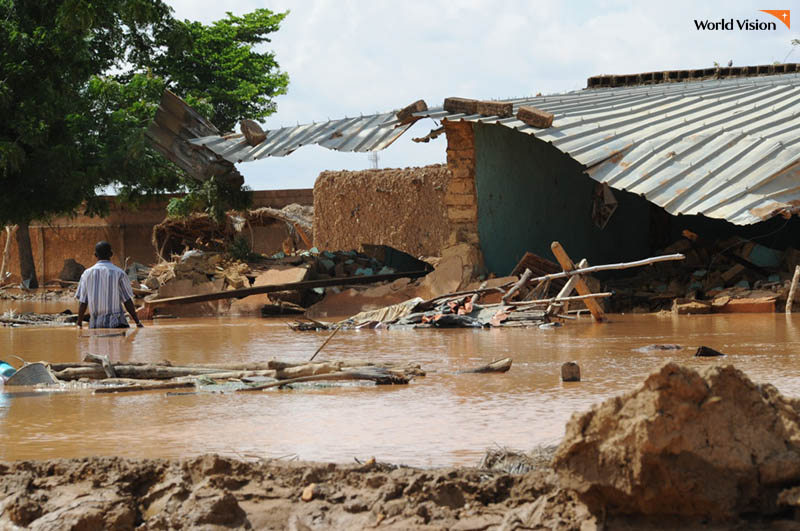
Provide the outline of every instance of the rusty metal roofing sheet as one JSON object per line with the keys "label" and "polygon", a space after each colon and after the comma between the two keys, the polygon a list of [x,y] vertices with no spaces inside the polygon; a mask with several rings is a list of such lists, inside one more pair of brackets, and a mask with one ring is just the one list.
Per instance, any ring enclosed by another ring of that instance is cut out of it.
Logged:
{"label": "rusty metal roofing sheet", "polygon": [[585,90],[562,94],[512,100],[515,114],[520,105],[529,105],[555,114],[553,126],[544,130],[532,127],[514,118],[449,113],[439,108],[421,114],[437,119],[499,124],[531,135],[552,145],[584,165],[589,176],[595,180],[642,196],[673,214],[700,214],[744,225],[764,220],[785,209],[797,208],[800,201],[800,74],[725,79],[619,88]]}
{"label": "rusty metal roofing sheet", "polygon": [[193,144],[207,147],[220,156],[233,163],[246,162],[273,156],[286,156],[301,146],[315,144],[338,151],[364,152],[384,149],[406,131],[411,124],[400,125],[392,112],[378,114],[282,128],[268,131],[266,140],[254,147],[249,146],[241,134],[203,137],[191,140]]}
{"label": "rusty metal roofing sheet", "polygon": [[[800,204],[800,101],[800,74],[790,74],[670,83],[629,87],[583,90],[567,93],[510,100],[515,112],[524,104],[555,114],[552,128],[536,129],[513,117],[469,115],[448,112],[439,107],[416,113],[415,117],[502,125],[547,142],[584,165],[587,174],[595,180],[639,195],[675,214],[701,214],[745,226],[766,219],[780,211]],[[315,144],[342,151],[372,151],[386,148],[412,124],[400,125],[393,112],[380,114],[284,128],[267,132],[267,140],[254,148],[246,144],[241,136],[195,138],[192,143],[203,145],[231,162],[243,162],[273,156],[287,155],[302,145]]]}

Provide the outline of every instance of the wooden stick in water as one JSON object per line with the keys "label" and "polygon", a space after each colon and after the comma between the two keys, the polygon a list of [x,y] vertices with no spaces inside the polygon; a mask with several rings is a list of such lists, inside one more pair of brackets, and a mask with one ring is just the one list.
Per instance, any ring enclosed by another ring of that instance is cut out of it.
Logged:
{"label": "wooden stick in water", "polygon": [[317,355],[327,344],[334,336],[339,330],[342,326],[337,326],[334,330],[322,344],[315,352],[308,361],[313,361],[314,359]]}

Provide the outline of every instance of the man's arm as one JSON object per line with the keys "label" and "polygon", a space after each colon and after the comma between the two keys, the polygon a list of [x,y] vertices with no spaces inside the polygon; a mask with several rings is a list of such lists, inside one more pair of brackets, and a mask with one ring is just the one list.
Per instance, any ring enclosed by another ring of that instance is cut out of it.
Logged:
{"label": "man's arm", "polygon": [[128,312],[136,324],[138,328],[142,328],[143,326],[139,319],[137,315],[136,309],[132,299],[128,299],[123,303],[125,308]]}
{"label": "man's arm", "polygon": [[87,308],[88,304],[84,302],[80,302],[79,304],[78,313],[78,319],[77,324],[79,329],[82,329],[82,326]]}

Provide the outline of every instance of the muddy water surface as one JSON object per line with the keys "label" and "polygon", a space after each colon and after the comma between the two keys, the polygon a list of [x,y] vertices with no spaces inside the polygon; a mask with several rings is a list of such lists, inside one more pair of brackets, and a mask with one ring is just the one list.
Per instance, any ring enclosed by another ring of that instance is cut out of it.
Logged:
{"label": "muddy water surface", "polygon": [[[418,361],[430,374],[405,386],[345,385],[254,393],[168,395],[164,392],[93,396],[88,392],[48,393],[0,394],[0,460],[109,455],[148,457],[179,457],[211,452],[251,458],[297,456],[302,459],[344,462],[376,456],[380,460],[423,466],[474,465],[489,446],[498,445],[526,450],[540,444],[557,444],[569,415],[605,398],[629,390],[669,360],[680,360],[694,366],[733,362],[758,382],[770,381],[787,394],[800,395],[800,316],[765,315],[667,316],[612,316],[612,322],[595,326],[588,317],[556,329],[358,331],[340,331],[320,355],[320,359],[366,358],[378,361]],[[79,361],[87,351],[122,361],[155,361],[167,359],[174,363],[308,359],[328,333],[292,332],[282,321],[249,319],[161,320],[124,337],[95,337],[103,332],[78,331],[73,328],[0,328],[0,360],[14,354],[30,361]],[[507,374],[455,375],[456,371],[508,356],[515,362]],[[584,381],[564,385],[558,377],[561,363],[571,360],[580,362]],[[725,359],[692,359],[693,349],[702,344],[730,354]],[[655,343],[678,343],[684,350],[642,352],[633,349]]]}

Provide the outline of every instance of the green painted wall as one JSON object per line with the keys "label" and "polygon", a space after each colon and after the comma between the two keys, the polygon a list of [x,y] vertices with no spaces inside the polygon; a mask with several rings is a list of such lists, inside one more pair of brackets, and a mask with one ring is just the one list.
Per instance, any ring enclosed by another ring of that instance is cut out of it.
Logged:
{"label": "green painted wall", "polygon": [[613,190],[619,206],[604,230],[597,228],[591,218],[594,181],[583,173],[581,165],[552,146],[533,137],[502,126],[475,124],[476,163],[476,186],[478,202],[478,228],[482,250],[488,271],[507,276],[527,250],[554,261],[550,248],[551,241],[560,241],[573,259],[587,258],[592,265],[645,258],[649,255],[650,204],[642,198],[626,192]]}

